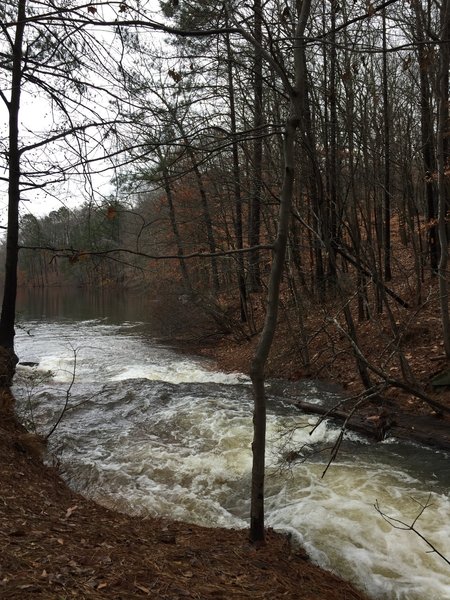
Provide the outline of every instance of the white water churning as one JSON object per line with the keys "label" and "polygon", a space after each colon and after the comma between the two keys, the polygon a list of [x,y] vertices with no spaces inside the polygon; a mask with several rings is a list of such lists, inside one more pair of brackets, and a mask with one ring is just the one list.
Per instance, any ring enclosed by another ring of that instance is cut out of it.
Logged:
{"label": "white water churning", "polygon": [[[19,412],[42,433],[48,432],[65,402],[76,356],[75,383],[70,392],[69,409],[50,440],[50,450],[57,458],[71,487],[106,505],[133,513],[157,515],[211,526],[246,527],[249,508],[252,422],[251,388],[247,377],[214,372],[206,362],[180,355],[148,338],[141,323],[127,323],[115,327],[102,320],[86,321],[30,321],[22,323],[17,336],[17,350],[21,361],[38,362],[38,367],[19,367],[15,390]],[[278,381],[269,384],[267,507],[268,525],[289,531],[300,541],[318,564],[333,570],[354,583],[374,598],[414,600],[450,600],[450,568],[412,533],[391,528],[373,508],[377,501],[384,512],[410,523],[431,492],[431,505],[423,514],[417,527],[440,551],[450,558],[450,504],[447,494],[450,478],[447,455],[394,441],[372,446],[355,437],[350,437],[324,479],[320,478],[328,458],[326,450],[339,435],[336,426],[324,423],[310,436],[316,417],[302,415],[284,400],[299,396],[311,402],[331,401],[334,393],[311,384],[295,384]],[[280,467],[280,457],[306,444],[313,457],[286,470]]]}

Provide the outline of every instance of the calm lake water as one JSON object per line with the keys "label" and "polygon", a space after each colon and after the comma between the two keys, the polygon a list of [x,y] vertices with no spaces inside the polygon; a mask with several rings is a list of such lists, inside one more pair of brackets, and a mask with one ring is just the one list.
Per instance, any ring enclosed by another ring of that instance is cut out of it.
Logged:
{"label": "calm lake water", "polygon": [[[58,462],[67,481],[75,489],[109,507],[141,515],[159,515],[210,526],[246,527],[249,509],[252,420],[252,396],[248,376],[217,372],[208,361],[180,354],[162,341],[175,334],[183,323],[181,306],[161,306],[147,297],[55,289],[44,293],[29,291],[20,295],[16,350],[21,361],[38,362],[38,367],[19,366],[15,387],[19,413],[27,424],[46,434],[58,418],[68,396],[68,409],[50,441],[50,460]],[[336,397],[332,391],[313,382],[297,383],[269,381],[267,505],[267,519],[270,526],[291,532],[316,562],[350,580],[374,598],[413,600],[450,600],[450,568],[414,534],[394,529],[383,520],[373,506],[377,501],[384,512],[409,523],[430,496],[431,505],[419,520],[418,529],[442,552],[450,557],[449,455],[390,440],[374,446],[354,435],[348,436],[336,462],[322,479],[330,448],[340,431],[333,425],[325,422],[310,436],[316,417],[301,414],[285,400],[299,397],[310,402],[330,402]],[[309,458],[286,469],[282,457],[300,447]]]}

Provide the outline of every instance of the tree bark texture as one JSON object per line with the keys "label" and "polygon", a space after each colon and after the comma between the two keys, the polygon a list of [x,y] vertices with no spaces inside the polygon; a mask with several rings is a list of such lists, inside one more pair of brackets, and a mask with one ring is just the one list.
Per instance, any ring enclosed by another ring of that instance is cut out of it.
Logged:
{"label": "tree bark texture", "polygon": [[427,64],[427,56],[431,50],[425,43],[425,26],[423,22],[424,16],[421,4],[418,0],[413,3],[416,20],[416,32],[415,36],[418,43],[418,52],[420,87],[421,140],[422,157],[425,174],[427,220],[428,224],[428,244],[430,259],[430,265],[432,272],[436,275],[438,268],[439,250],[437,224],[435,223],[436,215],[436,202],[435,183],[432,178],[436,168],[436,160],[434,148],[434,142],[432,100],[429,72]]}
{"label": "tree bark texture", "polygon": [[[253,149],[253,170],[252,193],[249,220],[249,247],[259,246],[260,241],[261,217],[262,177],[262,159],[263,150],[262,137],[263,115],[263,59],[261,50],[262,42],[262,0],[254,0],[254,36],[256,44],[254,48],[254,114],[253,125],[255,138]],[[255,250],[249,254],[249,291],[258,291],[261,287],[259,252]]]}
{"label": "tree bark texture", "polygon": [[438,224],[440,248],[440,258],[438,268],[440,305],[444,347],[446,356],[450,358],[450,325],[448,279],[447,267],[448,261],[447,216],[449,192],[449,182],[445,172],[449,168],[446,138],[450,130],[449,105],[449,78],[450,56],[450,0],[444,0],[441,7],[441,22],[439,76],[438,121],[437,151],[438,173],[438,190],[439,194],[438,209]]}
{"label": "tree bark texture", "polygon": [[22,80],[22,62],[23,58],[22,49],[25,28],[26,8],[26,0],[18,0],[17,23],[12,51],[13,57],[11,81],[11,97],[8,105],[9,117],[9,162],[8,210],[4,291],[0,321],[0,345],[14,352],[16,298],[17,290],[18,243],[19,225],[20,183],[21,172],[20,165],[19,130],[19,118]]}
{"label": "tree bark texture", "polygon": [[[235,212],[235,229],[236,245],[240,251],[243,247],[243,219],[241,185],[239,154],[239,148],[236,135],[237,131],[236,119],[235,98],[233,71],[233,56],[229,34],[226,35],[227,58],[227,67],[228,89],[230,105],[230,125],[233,142],[232,143],[233,171]],[[238,268],[238,282],[240,301],[240,320],[243,323],[248,321],[247,310],[247,297],[245,277],[245,267],[243,254],[242,253],[237,256]]]}
{"label": "tree bark texture", "polygon": [[390,111],[388,81],[387,54],[386,12],[384,8],[382,13],[383,33],[383,93],[384,147],[384,228],[383,235],[384,257],[384,276],[386,281],[392,280],[391,265],[391,174],[390,167],[391,159],[390,126]]}
{"label": "tree bark texture", "polygon": [[303,36],[310,8],[310,0],[304,0],[297,23],[293,50],[294,54],[295,80],[294,86],[288,88],[290,99],[290,109],[284,132],[283,149],[284,167],[279,209],[278,227],[268,287],[266,313],[264,325],[251,365],[251,375],[254,396],[253,437],[252,450],[253,454],[250,524],[250,542],[264,542],[265,517],[264,507],[265,454],[266,440],[266,399],[264,377],[265,367],[275,334],[278,314],[280,287],[284,268],[296,169],[295,154],[297,129],[303,120],[304,98],[306,91]]}

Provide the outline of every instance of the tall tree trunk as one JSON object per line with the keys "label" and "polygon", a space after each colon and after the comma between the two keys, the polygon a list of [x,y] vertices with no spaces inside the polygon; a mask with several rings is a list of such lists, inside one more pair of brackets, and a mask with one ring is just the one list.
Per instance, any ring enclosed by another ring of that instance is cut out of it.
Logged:
{"label": "tall tree trunk", "polygon": [[216,251],[216,246],[210,209],[206,192],[204,185],[203,178],[193,156],[192,157],[193,168],[196,177],[199,190],[202,209],[206,230],[209,250],[212,255],[211,258],[211,265],[213,289],[217,292],[220,287],[219,274],[217,262],[217,258],[214,254]]}
{"label": "tall tree trunk", "polygon": [[332,285],[336,285],[336,262],[334,254],[334,242],[337,242],[338,183],[339,174],[338,171],[338,133],[337,98],[336,71],[337,67],[336,44],[336,17],[337,1],[333,0],[330,5],[331,15],[330,54],[330,71],[329,92],[330,114],[330,136],[329,159],[329,202],[327,218],[327,222],[322,225],[330,241],[328,252],[328,261],[329,279]]}
{"label": "tall tree trunk", "polygon": [[441,7],[441,30],[439,51],[440,55],[439,66],[438,126],[437,145],[438,181],[439,200],[438,205],[438,223],[440,247],[440,258],[438,267],[440,304],[444,346],[446,356],[450,358],[450,325],[448,279],[447,267],[448,261],[447,217],[449,194],[449,182],[444,171],[449,168],[449,162],[448,146],[446,138],[450,130],[449,105],[449,79],[450,57],[450,0],[443,0]]}
{"label": "tall tree trunk", "polygon": [[[254,37],[256,44],[254,48],[254,118],[253,125],[254,131],[253,164],[252,192],[249,221],[249,243],[250,247],[259,245],[260,241],[261,217],[262,175],[262,162],[263,148],[262,137],[263,115],[263,59],[261,50],[262,42],[262,0],[254,0],[253,10],[254,14]],[[249,290],[258,291],[261,287],[259,252],[255,250],[249,253]]]}
{"label": "tall tree trunk", "polygon": [[301,123],[304,127],[305,120],[304,110],[305,106],[306,80],[304,76],[306,72],[303,36],[310,9],[310,0],[304,0],[298,18],[295,35],[294,58],[295,80],[294,87],[287,90],[290,96],[290,109],[284,132],[283,155],[284,161],[283,180],[280,199],[278,227],[268,288],[266,313],[264,325],[251,365],[251,375],[254,396],[253,433],[252,451],[253,455],[250,524],[250,542],[264,542],[264,511],[265,450],[266,442],[266,401],[264,377],[265,367],[275,333],[277,322],[280,289],[288,239],[291,210],[296,168],[295,155],[295,141],[297,129]]}
{"label": "tall tree trunk", "polygon": [[314,266],[315,284],[318,290],[318,295],[320,300],[324,300],[325,296],[325,278],[323,254],[323,246],[329,253],[331,239],[326,216],[325,194],[319,160],[317,154],[315,137],[312,122],[310,100],[307,87],[307,78],[306,60],[304,56],[300,67],[304,69],[302,76],[304,88],[301,99],[302,131],[302,144],[308,158],[310,164],[309,175],[309,194],[311,198],[313,228],[316,233],[313,240],[314,254]]}
{"label": "tall tree trunk", "polygon": [[[243,230],[242,207],[241,184],[239,157],[239,148],[236,134],[237,130],[236,122],[235,99],[233,72],[233,58],[229,35],[226,35],[227,61],[228,89],[230,105],[230,121],[232,140],[233,173],[234,189],[235,217],[235,229],[236,245],[239,250],[243,248]],[[238,282],[240,302],[240,319],[243,323],[248,321],[247,310],[247,296],[245,278],[245,269],[243,253],[239,253],[237,258],[238,266]]]}
{"label": "tall tree trunk", "polygon": [[425,172],[426,212],[426,217],[428,224],[428,242],[431,272],[436,275],[438,269],[439,251],[437,226],[435,222],[436,218],[436,204],[435,183],[433,179],[433,174],[436,169],[436,161],[434,151],[433,115],[430,85],[428,72],[429,68],[428,54],[432,51],[425,43],[425,38],[422,6],[420,0],[415,0],[412,5],[415,10],[416,33],[415,37],[417,42],[419,68],[420,88],[421,139],[421,147],[423,164]]}
{"label": "tall tree trunk", "polygon": [[[366,277],[361,271],[362,238],[358,216],[358,210],[360,205],[359,196],[359,191],[356,186],[357,171],[355,161],[355,127],[354,123],[355,115],[355,101],[354,78],[351,76],[346,79],[345,84],[346,97],[345,102],[345,116],[346,130],[348,142],[348,156],[350,196],[350,201],[347,205],[348,209],[348,223],[349,233],[353,246],[355,259],[357,266],[357,289],[358,317],[359,321],[363,321],[367,316],[367,294]],[[351,73],[352,66],[349,55],[346,56],[346,72]]]}
{"label": "tall tree trunk", "polygon": [[391,189],[390,162],[391,162],[390,153],[390,111],[388,87],[387,52],[386,15],[386,10],[383,8],[382,15],[383,43],[383,68],[383,112],[384,122],[383,126],[384,132],[384,224],[383,235],[384,257],[384,276],[386,281],[390,281],[392,277],[391,270]]}
{"label": "tall tree trunk", "polygon": [[19,140],[19,118],[22,80],[22,62],[23,58],[22,49],[24,35],[26,12],[26,0],[18,0],[17,22],[13,49],[11,96],[8,104],[9,116],[9,163],[8,212],[4,291],[0,323],[0,345],[14,353],[15,320],[17,285],[18,246],[20,190],[20,178],[21,174]]}
{"label": "tall tree trunk", "polygon": [[216,249],[215,239],[208,199],[205,188],[202,175],[198,166],[195,155],[191,146],[189,140],[182,123],[177,117],[172,109],[172,114],[177,126],[179,129],[191,161],[193,171],[196,179],[200,197],[200,201],[206,230],[209,252],[212,254],[211,259],[211,266],[213,289],[218,292],[220,285],[217,258],[215,255]]}
{"label": "tall tree trunk", "polygon": [[[175,241],[179,258],[179,265],[184,285],[187,291],[191,293],[192,288],[188,271],[185,259],[183,258],[184,254],[182,239],[179,232],[178,225],[176,217],[172,191],[168,172],[166,167],[163,163],[162,171],[165,191],[169,209],[169,215],[171,226]],[[164,159],[161,155],[159,160],[164,161]]]}

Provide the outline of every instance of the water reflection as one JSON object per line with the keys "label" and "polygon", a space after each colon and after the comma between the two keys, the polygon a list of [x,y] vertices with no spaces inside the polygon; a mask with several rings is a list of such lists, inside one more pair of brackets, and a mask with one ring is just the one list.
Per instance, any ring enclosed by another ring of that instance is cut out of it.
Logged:
{"label": "water reflection", "polygon": [[153,337],[164,338],[175,338],[189,334],[195,338],[196,331],[201,332],[210,327],[208,320],[194,304],[187,303],[176,293],[166,289],[163,296],[159,297],[156,292],[149,292],[104,288],[97,289],[73,287],[56,287],[52,288],[19,288],[17,302],[18,322],[32,320],[63,321],[73,321],[102,320],[106,323],[119,325],[125,322],[139,322]]}

